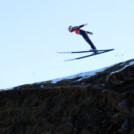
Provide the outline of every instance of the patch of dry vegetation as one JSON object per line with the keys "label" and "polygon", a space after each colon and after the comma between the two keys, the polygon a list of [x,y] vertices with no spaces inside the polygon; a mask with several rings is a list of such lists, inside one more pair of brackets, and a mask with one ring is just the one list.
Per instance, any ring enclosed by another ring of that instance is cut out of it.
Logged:
{"label": "patch of dry vegetation", "polygon": [[[134,67],[132,66],[127,68],[123,71],[115,73],[114,75],[110,75],[111,72],[120,69],[126,64],[120,63],[92,77],[80,80],[80,82],[78,78],[71,80],[64,80],[59,82],[55,84],[52,84],[51,81],[38,83],[39,84],[26,85],[20,86],[8,91],[0,91],[0,133],[3,134],[133,134],[134,130],[134,98],[134,82],[133,78]],[[113,81],[114,78],[114,81],[122,80],[125,82],[119,86],[115,85]],[[107,80],[108,76],[110,78]]]}

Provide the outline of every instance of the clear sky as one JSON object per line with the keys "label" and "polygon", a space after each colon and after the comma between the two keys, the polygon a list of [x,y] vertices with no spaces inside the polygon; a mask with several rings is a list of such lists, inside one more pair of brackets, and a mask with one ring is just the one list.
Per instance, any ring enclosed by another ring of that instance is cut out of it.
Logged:
{"label": "clear sky", "polygon": [[[134,58],[134,0],[88,0],[1,0],[0,3],[0,89],[4,88],[8,88],[20,85],[49,80],[62,77],[84,72],[98,69],[130,59]],[[72,51],[89,50],[90,47],[84,40],[81,36],[74,33],[68,33],[68,26],[70,25],[75,26],[80,25],[88,22],[88,25],[82,29],[95,33],[89,37],[98,49],[110,49],[114,47],[115,51],[100,55],[75,61],[68,62],[64,62],[64,60],[85,55],[87,54],[69,54],[63,55],[55,53],[58,51]]]}

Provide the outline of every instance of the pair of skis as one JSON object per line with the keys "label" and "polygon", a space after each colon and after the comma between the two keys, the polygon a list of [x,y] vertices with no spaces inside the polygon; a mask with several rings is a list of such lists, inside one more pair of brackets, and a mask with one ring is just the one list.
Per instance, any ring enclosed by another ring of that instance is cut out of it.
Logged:
{"label": "pair of skis", "polygon": [[[66,60],[64,61],[70,61],[82,59],[88,57],[89,57],[97,55],[108,52],[115,50],[113,49],[108,49],[104,50],[97,50],[97,53],[93,53],[89,55],[87,55],[80,57],[75,58]],[[88,50],[90,51],[82,51],[68,52],[56,52],[62,54],[66,54],[70,53],[71,54],[84,53],[95,52],[92,50]]]}

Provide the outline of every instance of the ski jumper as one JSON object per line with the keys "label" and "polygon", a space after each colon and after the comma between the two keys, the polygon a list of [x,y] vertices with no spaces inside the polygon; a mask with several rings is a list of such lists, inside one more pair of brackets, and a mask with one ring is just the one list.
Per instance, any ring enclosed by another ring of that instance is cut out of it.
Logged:
{"label": "ski jumper", "polygon": [[91,34],[91,32],[86,31],[79,29],[83,27],[84,27],[84,23],[83,25],[72,27],[72,32],[76,32],[74,33],[81,35],[85,40],[91,47],[94,51],[96,48],[95,46],[90,39],[88,35],[89,34]]}

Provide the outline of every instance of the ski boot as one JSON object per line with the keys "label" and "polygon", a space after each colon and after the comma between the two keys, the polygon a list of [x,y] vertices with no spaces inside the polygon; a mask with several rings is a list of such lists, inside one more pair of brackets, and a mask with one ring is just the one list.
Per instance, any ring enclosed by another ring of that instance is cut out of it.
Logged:
{"label": "ski boot", "polygon": [[93,54],[97,54],[98,53],[97,49],[90,49],[90,51],[93,51]]}
{"label": "ski boot", "polygon": [[98,53],[97,49],[93,49],[93,53],[96,54]]}

